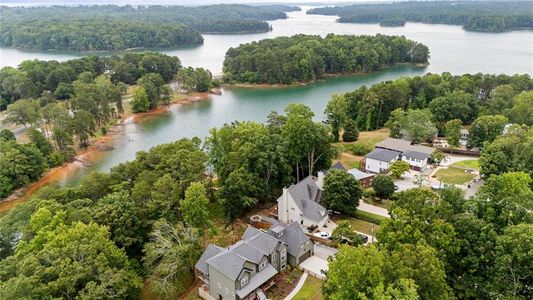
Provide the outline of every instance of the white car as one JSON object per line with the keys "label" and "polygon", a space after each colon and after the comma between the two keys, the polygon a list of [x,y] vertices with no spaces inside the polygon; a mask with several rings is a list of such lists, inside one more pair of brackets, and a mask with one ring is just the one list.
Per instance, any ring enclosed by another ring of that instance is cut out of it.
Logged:
{"label": "white car", "polygon": [[314,236],[322,238],[327,239],[332,235],[328,232],[320,231],[322,232],[318,232],[314,234]]}

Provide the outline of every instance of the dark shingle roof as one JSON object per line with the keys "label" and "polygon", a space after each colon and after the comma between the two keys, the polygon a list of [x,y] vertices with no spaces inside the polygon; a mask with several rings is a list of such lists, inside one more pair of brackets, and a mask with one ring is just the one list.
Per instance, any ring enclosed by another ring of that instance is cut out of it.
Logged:
{"label": "dark shingle roof", "polygon": [[[270,234],[278,237],[278,239],[287,244],[287,249],[288,253],[294,256],[297,256],[302,245],[303,245],[310,240],[308,236],[304,233],[298,222],[294,222],[288,225],[280,223],[272,227],[270,231]],[[279,232],[284,233],[279,237]]]}
{"label": "dark shingle roof", "polygon": [[236,291],[236,294],[241,298],[245,298],[246,296],[269,280],[271,278],[277,274],[276,269],[272,265],[268,264],[264,269],[260,271],[250,278],[248,284],[239,290]]}
{"label": "dark shingle roof", "polygon": [[212,244],[209,244],[204,252],[196,264],[195,267],[204,274],[208,275],[208,267],[206,261],[224,251],[225,249]]}
{"label": "dark shingle roof", "polygon": [[365,157],[381,161],[389,162],[397,158],[400,153],[396,151],[393,151],[385,149],[377,148],[371,152],[366,155]]}
{"label": "dark shingle roof", "polygon": [[422,153],[431,154],[435,149],[430,147],[419,145],[411,145],[410,141],[399,139],[390,137],[376,144],[376,148],[381,148],[401,152],[414,151]]}
{"label": "dark shingle roof", "polygon": [[402,153],[402,156],[419,159],[425,159],[429,157],[429,154],[415,151],[409,151]]}
{"label": "dark shingle roof", "polygon": [[246,261],[244,258],[226,249],[222,252],[214,256],[206,261],[208,265],[216,269],[232,280],[236,279],[242,270]]}
{"label": "dark shingle roof", "polygon": [[312,176],[309,176],[289,188],[288,191],[295,203],[302,212],[306,218],[310,219],[317,222],[320,221],[326,212],[325,208],[319,204],[322,198],[322,191],[315,182]]}

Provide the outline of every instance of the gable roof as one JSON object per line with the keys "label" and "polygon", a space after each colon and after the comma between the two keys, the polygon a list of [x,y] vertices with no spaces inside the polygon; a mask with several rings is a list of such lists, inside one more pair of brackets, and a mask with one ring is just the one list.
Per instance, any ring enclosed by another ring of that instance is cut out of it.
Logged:
{"label": "gable roof", "polygon": [[246,260],[254,263],[255,264],[259,264],[262,259],[266,254],[263,250],[257,248],[242,240],[229,247],[230,251]]}
{"label": "gable roof", "polygon": [[309,219],[316,222],[320,221],[324,217],[327,212],[323,206],[319,204],[322,198],[322,191],[315,182],[312,176],[308,176],[299,182],[295,184],[288,188],[288,192],[304,216]]}
{"label": "gable roof", "polygon": [[[277,236],[278,239],[287,244],[287,252],[293,256],[297,256],[302,245],[303,245],[310,240],[308,236],[304,233],[298,222],[294,222],[288,225],[281,223],[279,223],[272,227],[268,232],[272,235]],[[280,236],[278,235],[280,232],[284,233]]]}
{"label": "gable roof", "polygon": [[231,251],[226,249],[221,253],[211,258],[206,261],[208,265],[216,269],[223,274],[229,278],[234,281],[238,277],[242,270],[246,261],[244,258],[236,254]]}
{"label": "gable roof", "polygon": [[401,152],[414,151],[422,153],[431,154],[435,150],[434,148],[420,145],[412,145],[410,141],[406,140],[398,139],[389,137],[382,141],[376,144],[376,148],[388,149],[389,150]]}
{"label": "gable roof", "polygon": [[249,225],[243,236],[243,240],[247,241],[247,243],[256,248],[261,252],[266,255],[270,255],[275,248],[281,243],[283,242],[275,238],[263,231],[255,228]]}
{"label": "gable roof", "polygon": [[244,298],[254,290],[259,287],[275,275],[278,274],[276,270],[272,265],[268,264],[264,269],[258,272],[253,276],[249,280],[248,284],[247,284],[239,290],[236,291],[236,293],[240,299]]}
{"label": "gable roof", "polygon": [[401,152],[393,151],[386,149],[376,148],[376,149],[366,155],[365,154],[365,158],[368,158],[386,162],[390,162],[395,159],[397,158],[400,153]]}
{"label": "gable roof", "polygon": [[375,174],[370,174],[354,168],[349,170],[346,172],[350,174],[356,179],[359,180],[366,178],[375,176],[373,175]]}
{"label": "gable roof", "polygon": [[419,159],[423,159],[422,160],[427,158],[430,156],[429,154],[415,151],[407,151],[403,153],[402,152],[402,156]]}
{"label": "gable roof", "polygon": [[196,264],[195,267],[197,269],[207,276],[208,272],[208,268],[207,261],[208,260],[216,255],[217,255],[224,251],[225,249],[212,244],[209,244]]}

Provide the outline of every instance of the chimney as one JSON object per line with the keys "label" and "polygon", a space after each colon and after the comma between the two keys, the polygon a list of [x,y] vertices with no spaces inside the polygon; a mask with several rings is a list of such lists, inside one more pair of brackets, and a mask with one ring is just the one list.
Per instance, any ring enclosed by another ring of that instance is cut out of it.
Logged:
{"label": "chimney", "polygon": [[323,171],[319,171],[317,175],[316,185],[322,190],[323,188],[324,183],[324,179],[325,175]]}

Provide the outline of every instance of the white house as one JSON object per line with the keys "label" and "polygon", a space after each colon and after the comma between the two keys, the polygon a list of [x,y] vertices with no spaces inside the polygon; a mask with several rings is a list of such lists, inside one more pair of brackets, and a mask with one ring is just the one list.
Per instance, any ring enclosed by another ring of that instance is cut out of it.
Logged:
{"label": "white house", "polygon": [[319,172],[319,178],[314,178],[313,176],[309,176],[288,188],[283,188],[283,193],[278,199],[278,217],[279,221],[289,224],[296,222],[306,227],[316,225],[320,227],[325,225],[327,223],[329,216],[328,211],[320,204],[322,197],[322,188],[318,183],[322,182],[323,173]]}
{"label": "white house", "polygon": [[[383,150],[392,151],[397,153],[400,155],[395,159],[400,159],[409,163],[411,169],[418,171],[422,171],[426,169],[428,162],[429,157],[435,150],[434,148],[420,145],[412,145],[410,141],[399,139],[392,138],[388,138],[376,144],[376,148],[373,152],[377,150]],[[366,169],[372,172],[379,173],[372,170]],[[387,155],[386,158],[390,158]]]}
{"label": "white house", "polygon": [[373,173],[387,173],[392,163],[400,158],[400,152],[385,149],[377,148],[365,156],[365,171]]}

